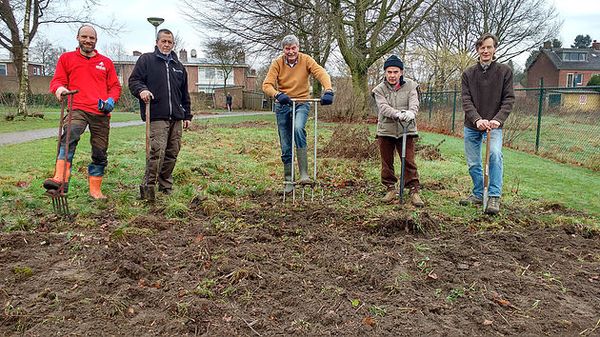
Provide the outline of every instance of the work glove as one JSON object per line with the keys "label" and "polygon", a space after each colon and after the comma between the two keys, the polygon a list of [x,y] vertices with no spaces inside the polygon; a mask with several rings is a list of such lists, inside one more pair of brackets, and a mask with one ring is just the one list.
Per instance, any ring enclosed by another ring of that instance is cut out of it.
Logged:
{"label": "work glove", "polygon": [[410,122],[414,120],[415,120],[416,115],[415,114],[413,111],[407,110],[408,111],[404,111],[405,117],[404,121],[406,122]]}
{"label": "work glove", "polygon": [[289,105],[292,103],[290,97],[284,93],[281,92],[276,95],[275,94],[275,98],[280,104],[285,105]]}
{"label": "work glove", "polygon": [[105,101],[104,101],[101,99],[98,100],[98,110],[105,113],[106,114],[110,113],[114,108],[114,99],[111,97],[110,97]]}
{"label": "work glove", "polygon": [[320,101],[321,105],[330,105],[333,103],[334,93],[331,91],[326,91],[322,96]]}

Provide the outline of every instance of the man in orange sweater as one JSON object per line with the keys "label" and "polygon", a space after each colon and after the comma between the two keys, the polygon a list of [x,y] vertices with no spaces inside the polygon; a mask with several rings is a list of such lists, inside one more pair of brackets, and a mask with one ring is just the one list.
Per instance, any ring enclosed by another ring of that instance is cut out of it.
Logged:
{"label": "man in orange sweater", "polygon": [[[283,54],[275,59],[270,66],[269,70],[263,83],[262,88],[265,94],[276,99],[275,110],[282,154],[281,158],[284,165],[284,177],[286,182],[292,182],[292,145],[291,141],[292,135],[292,99],[302,99],[309,98],[309,74],[319,81],[324,89],[324,93],[321,98],[321,105],[332,105],[334,95],[330,78],[326,71],[309,55],[299,52],[299,39],[293,35],[288,35],[283,38],[282,42]],[[293,128],[300,177],[299,184],[310,184],[310,179],[308,173],[306,133],[305,127],[310,109],[310,103],[304,102],[296,104],[295,124]],[[286,184],[285,193],[291,192],[293,188],[292,184]]]}

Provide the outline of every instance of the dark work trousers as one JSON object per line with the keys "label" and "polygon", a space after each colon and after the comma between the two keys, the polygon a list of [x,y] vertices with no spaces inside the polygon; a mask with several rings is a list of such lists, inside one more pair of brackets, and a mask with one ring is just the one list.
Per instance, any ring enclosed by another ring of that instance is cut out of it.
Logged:
{"label": "dark work trousers", "polygon": [[[69,138],[69,152],[67,157],[69,162],[72,163],[75,151],[81,136],[87,127],[89,127],[90,133],[91,152],[92,162],[88,167],[88,176],[103,176],[107,162],[107,151],[109,139],[110,119],[107,115],[94,114],[79,110],[70,111],[71,117],[71,130]],[[65,147],[67,127],[68,115],[65,118],[65,123],[61,140],[61,144],[58,159],[65,159]]]}
{"label": "dark work trousers", "polygon": [[[381,183],[388,189],[393,189],[399,179],[396,177],[394,169],[394,159],[395,151],[397,151],[401,161],[402,147],[402,138],[378,136],[378,140],[382,165],[381,170]],[[412,136],[408,136],[407,139],[405,161],[405,174],[404,179],[405,183],[405,187],[418,192],[420,187],[419,179],[415,159],[415,141],[416,137]]]}
{"label": "dark work trousers", "polygon": [[151,134],[150,139],[151,146],[149,162],[147,164],[144,179],[144,184],[149,185],[158,185],[159,190],[169,192],[171,191],[173,184],[173,178],[172,173],[174,169],[180,148],[182,134],[183,124],[181,120],[173,121],[167,121],[159,120],[157,121],[151,121],[150,130]]}

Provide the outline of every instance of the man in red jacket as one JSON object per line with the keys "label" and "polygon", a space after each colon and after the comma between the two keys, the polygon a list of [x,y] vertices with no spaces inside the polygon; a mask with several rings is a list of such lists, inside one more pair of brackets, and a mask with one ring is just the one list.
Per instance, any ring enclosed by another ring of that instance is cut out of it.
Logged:
{"label": "man in red jacket", "polygon": [[[107,150],[109,138],[110,120],[110,114],[121,93],[121,87],[112,61],[95,50],[97,35],[95,29],[89,25],[84,25],[79,28],[76,39],[80,46],[74,51],[63,53],[58,60],[54,76],[50,83],[50,92],[54,93],[59,101],[65,99],[61,94],[71,90],[78,90],[77,94],[73,95],[72,111],[69,111],[72,119],[69,140],[69,154],[65,153],[66,125],[60,142],[59,153],[56,163],[54,177],[45,180],[43,185],[47,190],[58,189],[63,181],[65,175],[68,184],[73,156],[81,135],[89,125],[90,135],[92,163],[88,165],[88,178],[91,198],[102,199],[106,198],[101,191],[102,180],[107,162]],[[64,176],[65,160],[67,161],[66,172]]]}

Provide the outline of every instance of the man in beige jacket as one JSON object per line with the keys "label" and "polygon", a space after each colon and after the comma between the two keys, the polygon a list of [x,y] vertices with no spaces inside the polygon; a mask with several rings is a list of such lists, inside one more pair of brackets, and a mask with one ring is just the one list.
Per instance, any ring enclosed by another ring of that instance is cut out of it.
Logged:
{"label": "man in beige jacket", "polygon": [[385,80],[373,89],[373,94],[378,111],[377,135],[382,163],[381,174],[381,181],[388,191],[381,201],[389,203],[395,201],[398,193],[395,187],[398,180],[394,171],[394,151],[398,151],[401,156],[402,146],[403,125],[409,124],[407,132],[404,185],[398,188],[410,188],[410,201],[414,206],[421,207],[425,205],[419,194],[420,185],[415,158],[415,141],[418,136],[415,118],[419,107],[419,102],[417,89],[418,85],[415,81],[403,77],[404,63],[396,56],[392,55],[384,63]]}

